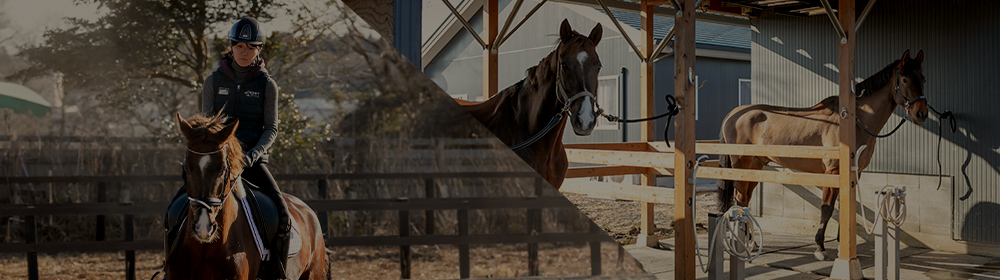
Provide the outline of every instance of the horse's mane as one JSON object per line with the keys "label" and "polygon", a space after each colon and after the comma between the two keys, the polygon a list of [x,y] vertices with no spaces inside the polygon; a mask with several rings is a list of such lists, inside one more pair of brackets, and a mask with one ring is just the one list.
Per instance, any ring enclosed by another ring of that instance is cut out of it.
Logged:
{"label": "horse's mane", "polygon": [[[900,60],[895,60],[876,73],[855,86],[855,94],[860,97],[870,94],[886,86],[891,81],[897,66],[900,62]],[[906,65],[912,65],[911,63]]]}
{"label": "horse's mane", "polygon": [[[187,146],[189,147],[196,143],[205,141],[209,141],[210,136],[218,134],[225,126],[227,118],[220,113],[210,117],[200,116],[194,116],[187,120],[192,129],[190,135],[186,135],[188,140]],[[240,142],[234,137],[230,137],[223,142],[226,147],[223,154],[230,166],[229,170],[233,178],[239,176],[243,169],[245,164],[243,151]]]}

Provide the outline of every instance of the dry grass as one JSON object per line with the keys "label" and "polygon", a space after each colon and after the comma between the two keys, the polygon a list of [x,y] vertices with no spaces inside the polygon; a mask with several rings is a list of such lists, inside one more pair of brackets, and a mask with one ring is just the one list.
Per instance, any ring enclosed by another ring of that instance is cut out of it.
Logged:
{"label": "dry grass", "polygon": [[[620,244],[634,244],[637,235],[640,231],[641,206],[640,202],[589,198],[585,195],[571,194],[563,194],[586,215],[609,234]],[[656,204],[654,208],[654,223],[656,227],[654,233],[662,239],[674,236],[674,205]],[[701,194],[697,196],[698,213],[706,213],[715,210],[716,197],[714,192]],[[706,230],[707,216],[699,214],[697,221],[699,230]]]}

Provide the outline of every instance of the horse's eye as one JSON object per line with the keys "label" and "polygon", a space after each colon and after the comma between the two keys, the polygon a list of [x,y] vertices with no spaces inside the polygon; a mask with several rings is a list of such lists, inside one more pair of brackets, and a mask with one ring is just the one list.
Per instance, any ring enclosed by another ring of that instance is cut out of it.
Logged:
{"label": "horse's eye", "polygon": [[569,68],[567,67],[569,67],[567,63],[563,62],[561,62],[560,65],[562,68],[567,69]]}
{"label": "horse's eye", "polygon": [[903,78],[902,81],[904,83],[908,83],[908,80],[905,78]]}

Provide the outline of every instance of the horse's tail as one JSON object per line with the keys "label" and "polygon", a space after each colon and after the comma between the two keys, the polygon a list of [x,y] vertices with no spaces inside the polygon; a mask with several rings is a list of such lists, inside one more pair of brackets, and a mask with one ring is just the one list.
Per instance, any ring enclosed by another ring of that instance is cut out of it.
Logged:
{"label": "horse's tail", "polygon": [[[727,210],[732,206],[735,190],[735,185],[734,181],[730,180],[718,179],[718,197],[720,206],[719,211],[723,212]],[[722,168],[732,168],[732,163],[729,155],[721,155],[720,157],[719,166]]]}

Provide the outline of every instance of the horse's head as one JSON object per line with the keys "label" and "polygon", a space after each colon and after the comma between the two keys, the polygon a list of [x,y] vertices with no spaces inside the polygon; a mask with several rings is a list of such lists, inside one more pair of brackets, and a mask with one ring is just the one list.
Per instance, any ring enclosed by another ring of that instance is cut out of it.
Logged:
{"label": "horse's head", "polygon": [[185,120],[177,113],[178,126],[187,143],[187,149],[183,167],[189,200],[188,222],[192,224],[194,237],[201,243],[212,243],[218,236],[219,225],[216,218],[226,200],[236,187],[236,181],[242,171],[244,163],[242,147],[233,136],[239,121],[224,126],[225,118],[219,114],[209,118],[198,116]]}
{"label": "horse's head", "polygon": [[907,49],[899,61],[895,74],[893,98],[897,105],[904,107],[912,122],[918,125],[922,125],[926,120],[928,116],[928,106],[923,92],[925,79],[921,69],[923,58],[923,51],[919,51],[915,58],[910,58],[909,53]]}
{"label": "horse's head", "polygon": [[559,103],[564,109],[568,109],[571,124],[574,131],[577,135],[586,136],[592,132],[597,123],[598,113],[596,109],[596,92],[598,84],[598,75],[602,66],[596,48],[601,38],[603,29],[600,24],[594,27],[588,36],[584,36],[572,29],[566,19],[561,23],[560,34],[560,42],[550,63],[554,64],[549,66],[556,70],[557,76],[556,84]]}

